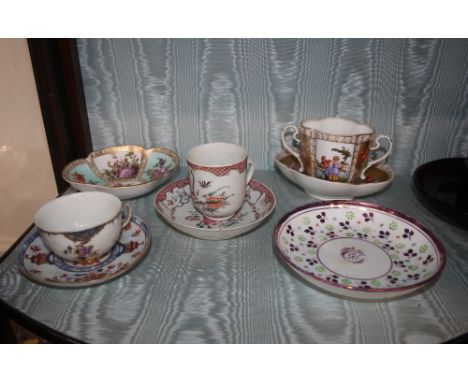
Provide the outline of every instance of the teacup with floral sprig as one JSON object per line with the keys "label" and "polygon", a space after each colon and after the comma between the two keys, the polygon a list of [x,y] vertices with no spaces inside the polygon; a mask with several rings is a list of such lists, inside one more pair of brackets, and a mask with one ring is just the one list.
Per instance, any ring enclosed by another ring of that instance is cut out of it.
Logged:
{"label": "teacup with floral sprig", "polygon": [[212,219],[229,219],[242,207],[245,197],[246,188],[252,177],[255,168],[253,162],[248,157],[247,150],[238,145],[229,143],[209,143],[195,147],[189,151],[187,159],[192,201],[195,207],[205,216]]}
{"label": "teacup with floral sprig", "polygon": [[75,193],[57,198],[46,203],[35,213],[34,222],[46,247],[57,256],[68,262],[90,263],[94,262],[110,251],[120,236],[122,228],[130,222],[132,215],[129,205],[123,205],[119,198],[108,193],[96,191]]}

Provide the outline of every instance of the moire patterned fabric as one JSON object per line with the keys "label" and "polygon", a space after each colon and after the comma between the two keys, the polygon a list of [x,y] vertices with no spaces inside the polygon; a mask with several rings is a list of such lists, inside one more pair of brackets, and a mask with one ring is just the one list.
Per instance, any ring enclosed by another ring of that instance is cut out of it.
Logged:
{"label": "moire patterned fabric", "polygon": [[137,144],[145,146],[163,146],[179,152],[183,166],[190,148],[203,143],[221,141],[239,144],[247,148],[258,169],[272,169],[275,155],[281,150],[280,129],[289,124],[298,124],[302,119],[335,116],[351,118],[371,125],[380,133],[390,135],[394,140],[394,150],[389,162],[398,174],[411,174],[418,165],[434,159],[468,155],[468,39],[78,39],[78,46],[94,149],[120,144]]}

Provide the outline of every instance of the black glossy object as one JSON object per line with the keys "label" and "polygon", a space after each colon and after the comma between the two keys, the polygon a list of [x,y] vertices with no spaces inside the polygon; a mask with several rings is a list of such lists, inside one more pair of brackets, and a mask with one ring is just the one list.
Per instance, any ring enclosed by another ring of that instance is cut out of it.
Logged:
{"label": "black glossy object", "polygon": [[468,158],[450,158],[433,161],[424,164],[417,168],[413,175],[413,181],[415,192],[426,208],[448,222],[457,226],[463,229],[468,229]]}

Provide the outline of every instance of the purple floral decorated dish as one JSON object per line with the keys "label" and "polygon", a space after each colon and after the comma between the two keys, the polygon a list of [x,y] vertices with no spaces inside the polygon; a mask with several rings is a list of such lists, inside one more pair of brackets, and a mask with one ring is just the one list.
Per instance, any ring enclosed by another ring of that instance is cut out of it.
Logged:
{"label": "purple floral decorated dish", "polygon": [[317,287],[337,295],[360,299],[375,300],[399,297],[416,291],[429,285],[438,278],[445,265],[445,256],[443,247],[431,231],[412,218],[391,209],[367,203],[347,201],[330,201],[309,204],[295,209],[282,217],[275,227],[273,237],[275,249],[282,260],[301,277]]}
{"label": "purple floral decorated dish", "polygon": [[136,145],[127,145],[110,147],[93,152],[85,159],[78,159],[68,164],[62,172],[62,177],[75,189],[81,191],[91,191],[96,190],[108,192],[113,194],[121,199],[130,199],[148,193],[164,182],[178,168],[180,160],[177,154],[166,148],[155,147],[147,149]]}
{"label": "purple floral decorated dish", "polygon": [[128,272],[136,266],[146,255],[150,246],[151,240],[150,230],[144,221],[134,214],[129,224],[123,228],[119,239],[110,251],[94,263],[77,261],[65,261],[48,250],[42,240],[38,230],[34,229],[26,238],[19,252],[17,259],[18,268],[23,274],[34,281],[45,285],[66,288],[82,287],[100,284],[114,279]]}
{"label": "purple floral decorated dish", "polygon": [[217,220],[209,218],[203,215],[195,208],[193,204],[190,190],[189,179],[180,179],[169,184],[164,187],[156,194],[154,204],[156,211],[170,224],[175,228],[193,237],[210,240],[220,240],[229,239],[235,237],[252,230],[268,217],[274,209],[276,202],[273,192],[267,187],[261,183],[252,179],[247,186],[244,201],[241,209],[234,214],[231,218],[224,220]]}

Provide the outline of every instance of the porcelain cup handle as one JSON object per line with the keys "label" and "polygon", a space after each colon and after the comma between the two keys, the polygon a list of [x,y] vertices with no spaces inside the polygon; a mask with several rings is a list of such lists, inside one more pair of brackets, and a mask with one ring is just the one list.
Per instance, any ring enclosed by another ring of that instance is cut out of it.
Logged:
{"label": "porcelain cup handle", "polygon": [[297,137],[298,131],[297,127],[293,125],[289,125],[282,129],[281,137],[282,143],[285,150],[292,155],[297,159],[300,165],[299,172],[303,172],[304,170],[304,166],[299,153],[295,150],[294,150],[289,146],[287,144],[285,140],[285,136],[289,129],[294,131],[293,137],[294,141],[300,143],[300,141]]}
{"label": "porcelain cup handle", "polygon": [[247,171],[247,175],[246,184],[250,184],[249,183],[253,175],[255,168],[254,164],[252,160],[248,159],[247,162],[247,166],[248,170]]}
{"label": "porcelain cup handle", "polygon": [[126,227],[130,222],[132,218],[132,211],[131,207],[127,204],[123,204],[121,212],[122,216],[122,228]]}
{"label": "porcelain cup handle", "polygon": [[388,149],[383,156],[377,159],[368,162],[365,168],[361,171],[360,178],[364,180],[365,180],[365,173],[371,166],[380,162],[387,158],[390,154],[393,146],[392,140],[389,136],[385,135],[378,135],[375,140],[375,145],[369,149],[371,150],[369,151],[374,151],[378,149],[380,146],[379,140],[384,139],[388,141],[389,145]]}

